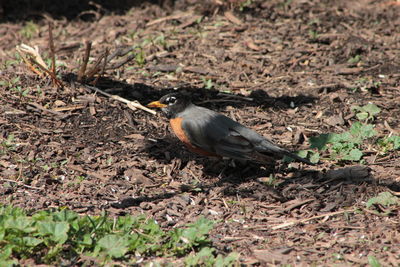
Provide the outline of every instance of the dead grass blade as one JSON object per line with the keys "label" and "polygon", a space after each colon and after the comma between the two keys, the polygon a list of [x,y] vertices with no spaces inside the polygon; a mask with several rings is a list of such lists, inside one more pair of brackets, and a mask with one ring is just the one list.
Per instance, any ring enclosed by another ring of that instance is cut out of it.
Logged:
{"label": "dead grass blade", "polygon": [[38,66],[39,65],[43,67],[41,68],[47,68],[46,64],[45,63],[39,53],[39,50],[37,46],[33,47],[27,45],[22,43],[22,44],[17,46],[16,49],[19,54],[27,65],[29,66],[31,70],[41,77],[43,77],[46,75],[42,72],[44,71],[39,70],[34,66],[33,61],[34,60],[36,61]]}
{"label": "dead grass blade", "polygon": [[43,78],[47,75],[50,76],[53,81],[59,88],[63,88],[63,85],[61,81],[57,78],[55,73],[48,69],[48,68],[43,59],[39,53],[39,50],[37,46],[33,47],[29,46],[25,44],[21,44],[16,47],[17,52],[18,52],[23,59],[25,63],[32,71],[38,75]]}

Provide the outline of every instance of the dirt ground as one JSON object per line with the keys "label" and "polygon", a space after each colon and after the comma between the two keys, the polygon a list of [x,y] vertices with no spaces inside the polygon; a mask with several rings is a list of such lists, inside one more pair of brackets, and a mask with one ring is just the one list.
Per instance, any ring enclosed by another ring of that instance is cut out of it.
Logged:
{"label": "dirt ground", "polygon": [[[292,164],[291,168],[279,161],[273,168],[252,164],[245,167],[231,167],[221,174],[222,163],[190,153],[171,133],[166,119],[159,113],[154,115],[139,109],[134,111],[124,104],[94,93],[76,82],[75,78],[84,54],[86,39],[92,42],[92,62],[108,48],[111,53],[120,47],[135,46],[134,58],[125,65],[107,70],[96,86],[107,92],[146,104],[175,89],[191,92],[195,103],[221,112],[256,130],[260,133],[293,150],[305,149],[309,145],[306,139],[323,133],[342,132],[357,120],[350,106],[373,103],[383,109],[374,122],[380,135],[400,134],[400,7],[398,2],[364,0],[356,1],[248,1],[248,5],[240,6],[237,1],[223,2],[214,1],[200,3],[190,0],[149,2],[119,1],[113,6],[89,4],[85,1],[71,1],[69,6],[57,6],[57,1],[35,6],[25,5],[36,1],[16,1],[13,9],[3,3],[0,30],[0,77],[7,85],[0,88],[0,135],[3,145],[0,157],[0,202],[36,210],[61,207],[67,207],[83,214],[99,214],[103,209],[112,215],[143,214],[155,219],[166,229],[192,222],[200,216],[206,216],[219,222],[210,237],[221,253],[240,252],[242,263],[246,265],[339,266],[365,266],[373,255],[384,266],[400,266],[400,213],[399,208],[387,216],[379,216],[365,208],[366,201],[383,191],[400,192],[400,157],[398,151],[382,155],[367,146],[364,152],[369,174],[331,178],[326,172],[359,165],[351,162],[338,162],[323,158],[321,164],[314,166]],[[63,77],[64,89],[55,88],[50,79],[38,77],[16,58],[15,46],[24,43],[38,46],[44,58],[49,58],[47,21],[52,21],[59,75]]]}

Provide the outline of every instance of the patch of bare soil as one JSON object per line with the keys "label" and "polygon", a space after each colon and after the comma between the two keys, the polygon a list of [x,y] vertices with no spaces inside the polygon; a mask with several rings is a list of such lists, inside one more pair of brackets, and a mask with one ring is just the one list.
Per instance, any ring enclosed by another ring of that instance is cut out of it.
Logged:
{"label": "patch of bare soil", "polygon": [[[307,138],[323,133],[345,131],[356,119],[350,106],[373,103],[383,110],[374,122],[381,136],[400,133],[400,20],[398,3],[382,1],[253,1],[241,11],[238,5],[221,5],[211,2],[203,5],[181,1],[158,4],[147,3],[135,5],[125,12],[113,13],[117,8],[102,6],[82,11],[93,15],[85,20],[73,11],[61,19],[49,9],[47,15],[31,24],[28,17],[22,18],[12,13],[3,14],[3,22],[0,27],[1,93],[0,137],[2,141],[0,160],[1,203],[16,205],[34,210],[67,207],[82,213],[99,214],[103,209],[112,214],[144,214],[155,219],[165,228],[179,226],[203,216],[220,221],[212,233],[212,239],[221,252],[239,251],[244,264],[269,265],[291,264],[295,266],[318,265],[367,265],[369,256],[375,256],[383,266],[398,266],[400,262],[399,208],[386,216],[380,216],[365,207],[365,202],[383,191],[400,192],[400,157],[398,151],[382,155],[372,149],[366,152],[368,171],[355,176],[345,168],[357,168],[356,163],[339,164],[325,158],[318,166],[303,166],[296,164],[291,168],[279,163],[273,168],[253,164],[229,168],[222,174],[223,165],[213,160],[190,154],[171,133],[164,117],[137,110],[86,89],[74,80],[85,50],[84,40],[92,41],[92,62],[108,48],[111,53],[120,47],[135,46],[133,59],[121,67],[106,70],[104,77],[98,80],[97,86],[107,92],[146,104],[177,88],[191,93],[196,103],[221,112],[273,139],[280,144],[294,150],[308,148]],[[63,76],[64,89],[57,89],[50,80],[37,78],[21,61],[15,61],[15,46],[21,43],[36,45],[48,55],[48,19],[53,21],[59,75]],[[341,171],[344,167],[344,175],[327,175],[330,170]],[[220,93],[229,91],[235,98]]]}

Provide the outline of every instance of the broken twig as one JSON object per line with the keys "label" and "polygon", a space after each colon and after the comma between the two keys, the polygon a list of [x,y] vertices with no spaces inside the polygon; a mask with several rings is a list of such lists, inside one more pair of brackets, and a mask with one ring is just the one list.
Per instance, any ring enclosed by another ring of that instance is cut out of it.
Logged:
{"label": "broken twig", "polygon": [[48,69],[48,68],[44,61],[39,53],[39,50],[37,46],[33,47],[31,47],[25,44],[21,44],[16,47],[16,49],[30,69],[34,72],[41,77],[44,77],[46,73],[47,74],[59,88],[63,88],[63,85],[61,81],[57,78],[55,73]]}
{"label": "broken twig", "polygon": [[0,181],[8,182],[17,184],[17,185],[25,187],[30,189],[39,190],[43,190],[43,188],[36,187],[27,185],[21,182],[12,180],[10,179],[6,179],[2,178],[1,180],[0,178]]}
{"label": "broken twig", "polygon": [[90,55],[91,47],[91,43],[90,41],[86,41],[85,44],[85,55],[84,55],[82,64],[80,69],[79,70],[77,80],[78,82],[82,82],[85,76],[86,70]]}
{"label": "broken twig", "polygon": [[99,75],[98,75],[93,83],[95,85],[96,85],[100,77],[104,75],[105,69],[107,63],[108,53],[109,55],[109,50],[110,49],[106,48],[105,55],[103,59],[103,63],[101,71]]}
{"label": "broken twig", "polygon": [[272,227],[272,230],[276,230],[288,227],[294,226],[298,224],[304,223],[309,221],[322,218],[327,217],[333,216],[346,213],[352,213],[356,211],[358,209],[348,209],[350,210],[345,210],[328,213],[319,215],[304,219],[288,222]]}
{"label": "broken twig", "polygon": [[44,111],[42,112],[49,113],[55,115],[61,119],[63,119],[69,116],[69,115],[64,114],[57,111],[48,109],[41,105],[37,103],[33,102],[32,102],[28,104],[34,107],[39,110]]}
{"label": "broken twig", "polygon": [[148,108],[142,105],[137,101],[131,101],[121,97],[117,95],[113,95],[103,91],[100,89],[93,86],[85,85],[83,85],[87,88],[91,90],[99,93],[113,99],[124,103],[127,104],[128,107],[133,110],[140,109],[152,114],[155,115],[156,113],[155,111]]}
{"label": "broken twig", "polygon": [[52,30],[53,32],[53,26],[51,22],[49,22],[49,43],[50,55],[52,63],[51,67],[51,71],[54,75],[56,73],[56,69],[55,54],[55,50],[53,36]]}

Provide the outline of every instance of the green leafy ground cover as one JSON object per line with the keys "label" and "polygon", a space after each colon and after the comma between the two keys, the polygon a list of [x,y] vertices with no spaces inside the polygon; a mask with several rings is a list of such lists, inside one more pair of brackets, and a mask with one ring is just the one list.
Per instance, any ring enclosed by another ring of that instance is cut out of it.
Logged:
{"label": "green leafy ground cover", "polygon": [[71,264],[82,263],[87,256],[100,266],[117,261],[131,264],[145,262],[151,262],[151,258],[164,257],[170,262],[180,259],[187,266],[233,266],[239,257],[235,252],[227,255],[218,254],[208,237],[208,233],[213,227],[213,222],[204,218],[186,226],[165,231],[160,228],[157,222],[144,216],[124,216],[111,218],[104,214],[100,216],[81,216],[74,212],[66,209],[58,211],[40,211],[29,215],[22,209],[10,206],[2,206],[0,210],[0,266],[11,266],[19,263],[19,260],[33,258],[37,264]]}
{"label": "green leafy ground cover", "polygon": [[[348,130],[341,133],[326,133],[310,138],[310,150],[304,150],[299,152],[300,156],[305,157],[309,156],[311,161],[315,163],[319,161],[321,152],[325,152],[330,160],[345,161],[354,161],[363,163],[364,149],[367,144],[372,144],[376,151],[382,154],[386,153],[386,152],[400,149],[400,136],[392,135],[374,139],[378,133],[375,129],[375,125],[367,122],[372,121],[381,112],[380,108],[373,104],[368,104],[364,106],[353,106],[352,110],[356,112],[356,116],[359,121],[354,122]],[[317,148],[318,152],[311,150]]]}

